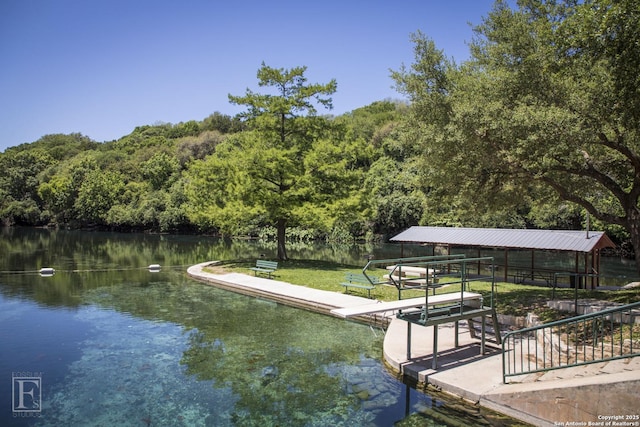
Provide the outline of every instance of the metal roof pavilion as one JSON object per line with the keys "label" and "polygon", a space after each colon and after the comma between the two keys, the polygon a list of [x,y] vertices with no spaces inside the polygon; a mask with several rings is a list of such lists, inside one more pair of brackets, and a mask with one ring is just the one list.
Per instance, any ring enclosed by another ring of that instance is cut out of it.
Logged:
{"label": "metal roof pavilion", "polygon": [[413,226],[390,239],[391,242],[417,243],[458,246],[476,246],[500,248],[569,251],[580,252],[587,252],[608,247],[616,247],[604,232],[596,231],[548,230],[520,229],[474,228]]}
{"label": "metal roof pavilion", "polygon": [[[555,267],[536,265],[534,251],[562,251],[575,253],[575,265],[572,274],[582,275],[582,279],[590,279],[592,288],[598,286],[600,266],[600,249],[616,246],[604,232],[596,231],[548,230],[519,229],[474,228],[413,226],[390,239],[391,242],[433,245],[435,254],[435,246],[447,246],[449,254],[454,246],[485,248],[499,248],[504,249],[504,258],[502,266],[504,270],[504,280],[507,281],[510,270],[514,277],[514,281],[523,283],[526,277],[534,280],[542,278],[549,284],[555,277],[555,273],[563,273]],[[526,250],[531,252],[531,259],[529,265],[514,265],[509,262],[508,253],[510,249],[517,250]],[[580,253],[584,259],[584,267],[579,266],[579,257]]]}

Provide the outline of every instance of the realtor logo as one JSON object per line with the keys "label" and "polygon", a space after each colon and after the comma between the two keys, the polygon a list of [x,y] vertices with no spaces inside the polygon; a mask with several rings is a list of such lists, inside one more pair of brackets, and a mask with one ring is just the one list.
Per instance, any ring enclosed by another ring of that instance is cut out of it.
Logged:
{"label": "realtor logo", "polygon": [[12,411],[15,416],[39,416],[41,411],[42,395],[42,378],[41,373],[31,372],[14,372],[12,375]]}

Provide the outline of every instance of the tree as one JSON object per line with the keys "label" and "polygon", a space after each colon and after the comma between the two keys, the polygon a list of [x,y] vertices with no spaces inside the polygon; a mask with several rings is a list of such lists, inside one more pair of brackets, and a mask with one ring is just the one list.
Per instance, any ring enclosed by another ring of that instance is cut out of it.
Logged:
{"label": "tree", "polygon": [[164,152],[158,152],[149,159],[141,164],[140,167],[143,177],[149,182],[154,190],[157,190],[163,188],[167,188],[175,182],[180,167],[177,159]]}
{"label": "tree", "polygon": [[40,197],[38,190],[41,180],[41,174],[57,162],[44,150],[39,148],[35,148],[30,150],[12,149],[0,156],[0,195],[0,218],[4,224],[9,225],[15,224],[36,225],[41,222],[40,213]]}
{"label": "tree", "polygon": [[84,181],[80,187],[78,193],[74,206],[80,220],[89,223],[105,224],[107,220],[108,212],[111,207],[115,205],[124,188],[124,183],[119,173],[97,169],[86,173]]}
{"label": "tree", "polygon": [[176,156],[179,163],[184,169],[191,160],[202,159],[214,152],[217,144],[224,140],[224,136],[219,132],[215,130],[203,131],[200,135],[193,137],[186,137],[179,140],[176,149]]}
{"label": "tree", "polygon": [[242,124],[239,118],[234,118],[230,116],[223,114],[219,112],[215,112],[209,116],[202,121],[201,128],[204,131],[216,131],[222,134],[233,133],[237,132],[242,130]]}
{"label": "tree", "polygon": [[248,111],[242,115],[250,121],[250,125],[259,132],[260,142],[252,157],[252,167],[249,172],[249,177],[260,184],[262,190],[258,200],[263,206],[268,219],[274,224],[277,230],[277,255],[280,260],[288,259],[285,245],[287,224],[291,217],[292,209],[304,202],[304,194],[299,193],[300,178],[304,173],[303,159],[325,127],[324,120],[315,116],[317,112],[314,102],[328,109],[332,109],[332,99],[326,96],[333,94],[337,88],[337,82],[333,80],[326,84],[306,84],[305,67],[295,67],[289,70],[269,67],[263,62],[257,74],[259,85],[274,88],[275,94],[259,94],[247,89],[245,96],[229,96],[230,103],[248,106]]}
{"label": "tree", "polygon": [[399,89],[409,95],[414,104],[414,126],[422,131],[420,137],[430,166],[425,168],[432,194],[441,192],[452,198],[464,199],[467,207],[487,209],[498,205],[516,207],[528,201],[535,204],[538,198],[550,200],[552,191],[562,200],[576,204],[602,222],[623,227],[629,234],[635,250],[637,264],[640,269],[640,138],[640,79],[637,72],[640,55],[640,4],[631,0],[592,0],[581,2],[570,0],[528,0],[519,2],[518,10],[511,10],[505,1],[498,1],[489,15],[475,30],[477,35],[471,45],[472,59],[457,67],[437,52],[427,39],[418,35],[416,45],[416,61],[411,70],[403,69],[393,74]]}
{"label": "tree", "polygon": [[[306,67],[296,67],[291,69],[271,68],[263,63],[257,74],[259,86],[271,88],[273,93],[255,93],[248,89],[244,96],[228,95],[231,103],[248,107],[240,116],[248,123],[249,130],[229,137],[217,147],[216,153],[204,162],[193,166],[190,171],[192,177],[190,191],[192,205],[191,216],[194,222],[202,224],[215,224],[228,231],[237,230],[238,223],[248,224],[251,220],[275,226],[277,230],[277,255],[280,260],[288,259],[285,245],[286,229],[289,224],[298,220],[296,210],[313,200],[313,192],[309,185],[305,160],[328,127],[326,120],[316,115],[316,105],[332,109],[330,95],[336,91],[337,83],[333,80],[326,84],[308,84],[305,75]],[[210,191],[203,194],[205,187]]]}
{"label": "tree", "polygon": [[72,221],[78,219],[78,211],[74,208],[80,189],[84,184],[90,174],[99,169],[95,151],[85,151],[78,154],[66,162],[59,165],[56,173],[38,187],[38,193],[42,200],[44,206],[52,217],[51,219],[59,223],[67,224]]}

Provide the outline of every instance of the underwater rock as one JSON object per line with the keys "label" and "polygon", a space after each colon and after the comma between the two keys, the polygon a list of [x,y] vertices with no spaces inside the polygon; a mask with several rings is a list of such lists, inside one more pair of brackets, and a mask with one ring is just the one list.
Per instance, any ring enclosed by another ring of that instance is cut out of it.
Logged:
{"label": "underwater rock", "polygon": [[370,396],[369,392],[366,390],[361,390],[361,391],[356,394],[356,395],[359,399],[364,401],[369,400]]}

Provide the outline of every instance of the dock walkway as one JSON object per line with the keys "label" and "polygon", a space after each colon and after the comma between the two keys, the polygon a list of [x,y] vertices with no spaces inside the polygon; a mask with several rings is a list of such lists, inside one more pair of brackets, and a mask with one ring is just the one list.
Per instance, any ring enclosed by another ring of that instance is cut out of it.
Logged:
{"label": "dock walkway", "polygon": [[[242,294],[261,297],[265,299],[316,312],[323,314],[330,315],[332,310],[337,309],[350,308],[369,305],[378,301],[376,300],[343,293],[315,289],[303,286],[299,286],[276,280],[239,273],[223,273],[219,274],[207,272],[202,269],[213,262],[206,262],[188,267],[187,272],[193,278],[214,284],[218,287]],[[384,315],[361,317],[357,317],[356,320],[379,321],[388,323],[387,317],[393,316],[393,312]]]}

